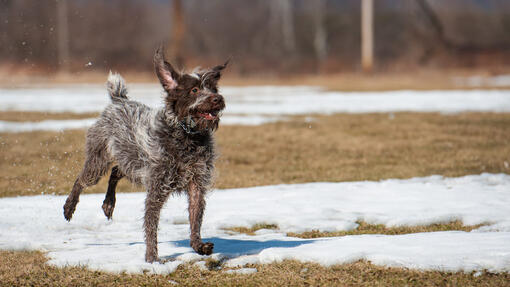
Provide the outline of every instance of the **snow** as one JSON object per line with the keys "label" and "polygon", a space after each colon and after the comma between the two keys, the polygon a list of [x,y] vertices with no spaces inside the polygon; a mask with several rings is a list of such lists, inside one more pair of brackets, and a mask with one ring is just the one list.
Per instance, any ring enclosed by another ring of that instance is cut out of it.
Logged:
{"label": "snow", "polygon": [[492,272],[505,271],[510,271],[510,249],[507,245],[510,241],[510,232],[472,233],[454,231],[442,232],[421,233],[391,236],[387,235],[370,235],[348,236],[339,238],[311,240],[309,244],[300,244],[292,248],[266,248],[256,255],[250,255],[230,260],[227,264],[229,267],[240,266],[247,264],[261,264],[290,259],[306,262],[318,262],[325,266],[330,266],[336,264],[353,262],[363,259],[377,265],[392,267],[402,267],[423,270],[435,270],[449,272],[461,271],[468,272],[485,269]]}
{"label": "snow", "polygon": [[510,85],[510,75],[499,75],[495,76],[486,77],[482,76],[458,77],[453,78],[454,83],[458,86],[467,87],[473,87],[477,88],[484,87],[498,87],[496,88],[509,87]]}
{"label": "snow", "polygon": [[37,122],[20,122],[0,121],[0,132],[21,132],[44,131],[61,131],[69,129],[78,129],[87,128],[93,124],[97,119],[93,118],[87,118],[89,119],[71,120],[48,120]]}
{"label": "snow", "polygon": [[[24,122],[0,121],[0,132],[8,132],[13,133],[22,132],[45,131],[62,131],[72,129],[84,129],[89,127],[98,119],[94,118],[85,118],[87,119],[71,120],[48,120],[36,122]],[[283,119],[282,117],[261,116],[253,115],[241,116],[231,115],[233,116],[226,115],[221,118],[221,125],[243,125],[250,126],[279,121]]]}
{"label": "snow", "polygon": [[285,120],[286,118],[278,116],[251,115],[222,115],[220,125],[244,125],[251,126],[280,121]]}
{"label": "snow", "polygon": [[257,271],[257,269],[255,268],[239,268],[241,269],[237,269],[227,270],[226,273],[235,274],[243,274],[243,275],[256,273]]}
{"label": "snow", "polygon": [[[367,259],[376,265],[405,267],[421,270],[510,272],[510,174],[483,174],[453,178],[434,176],[402,180],[392,179],[375,182],[312,183],[220,190],[210,193],[202,230],[203,239],[215,243],[215,259],[227,258],[226,267],[244,266],[249,263],[268,263],[291,259],[307,262],[314,262],[327,266]],[[94,270],[136,273],[147,271],[155,273],[172,273],[181,263],[202,261],[209,257],[195,254],[189,246],[186,198],[177,196],[170,198],[162,212],[159,235],[159,254],[167,263],[148,264],[143,261],[145,249],[142,228],[144,193],[119,193],[112,221],[107,221],[101,209],[104,194],[83,194],[71,223],[66,222],[61,214],[65,196],[44,196],[0,198],[0,248],[15,250],[40,250],[48,252],[50,263],[57,266],[82,265]],[[364,235],[310,239],[286,237],[286,232],[350,230],[356,227],[359,220],[390,226],[412,226],[461,220],[467,225],[488,224],[472,232],[449,231],[390,236],[386,235]],[[232,233],[224,228],[235,226],[251,226],[257,223],[270,223],[279,225],[279,230],[264,230],[253,236]]]}
{"label": "snow", "polygon": [[[292,115],[346,113],[371,113],[408,111],[413,112],[430,112],[453,113],[471,111],[494,112],[510,112],[510,90],[438,91],[400,91],[378,92],[329,92],[318,87],[300,86],[249,86],[245,87],[223,87],[221,93],[226,97],[227,107],[222,118],[222,125],[257,125],[284,120]],[[105,87],[98,85],[60,85],[56,87],[12,89],[0,89],[0,110],[50,112],[67,112],[80,113],[101,112],[109,102]],[[0,122],[0,132],[20,132],[40,130],[60,130],[89,127],[93,119],[69,120],[18,123],[14,122]],[[163,93],[159,85],[145,84],[129,84],[129,97],[153,107],[160,107],[163,103]]]}
{"label": "snow", "polygon": [[[443,112],[448,113],[470,111],[483,111],[506,112],[510,111],[510,90],[492,90],[410,91],[364,92],[334,92],[326,91],[318,87],[300,86],[248,86],[246,87],[223,87],[220,92],[226,97],[227,106],[225,114],[232,115],[286,115],[343,113],[395,112],[399,111],[422,112]],[[71,112],[80,113],[101,111],[110,101],[106,93],[106,88],[99,85],[62,85],[57,87],[13,89],[0,89],[0,110],[60,112]],[[139,84],[128,85],[129,91],[129,97],[153,106],[163,105],[162,92],[159,85]]]}

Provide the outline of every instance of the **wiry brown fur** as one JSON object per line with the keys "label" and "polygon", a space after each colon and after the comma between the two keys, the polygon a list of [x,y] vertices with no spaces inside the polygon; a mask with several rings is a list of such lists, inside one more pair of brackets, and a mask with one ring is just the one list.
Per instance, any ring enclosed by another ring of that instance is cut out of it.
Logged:
{"label": "wiry brown fur", "polygon": [[[124,177],[135,183],[143,185],[147,190],[144,225],[146,248],[145,260],[149,262],[158,261],[157,242],[157,232],[161,208],[172,193],[184,192],[188,195],[190,230],[190,245],[199,254],[212,254],[214,244],[201,242],[200,230],[205,204],[205,194],[211,187],[216,154],[213,133],[218,126],[220,113],[225,106],[223,97],[218,94],[217,83],[226,64],[194,74],[180,74],[165,60],[161,48],[156,51],[154,59],[156,73],[167,94],[165,109],[152,109],[140,103],[129,100],[123,79],[118,75],[110,75],[107,85],[112,101],[105,109],[96,123],[88,130],[86,142],[86,159],[83,169],[76,180],[64,206],[64,217],[70,221],[84,187],[95,185],[115,161],[117,165],[112,168],[108,189],[102,208],[107,218],[111,219],[115,204],[115,188],[118,181]],[[186,126],[190,121],[196,125]]]}

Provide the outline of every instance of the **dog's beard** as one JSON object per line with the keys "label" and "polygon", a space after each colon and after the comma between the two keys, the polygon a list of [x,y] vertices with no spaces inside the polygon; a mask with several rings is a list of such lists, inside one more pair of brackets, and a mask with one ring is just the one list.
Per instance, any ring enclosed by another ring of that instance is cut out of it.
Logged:
{"label": "dog's beard", "polygon": [[221,115],[221,112],[212,117],[207,114],[203,113],[196,113],[192,116],[195,123],[195,129],[198,130],[204,130],[208,129],[214,131],[218,128],[219,123]]}

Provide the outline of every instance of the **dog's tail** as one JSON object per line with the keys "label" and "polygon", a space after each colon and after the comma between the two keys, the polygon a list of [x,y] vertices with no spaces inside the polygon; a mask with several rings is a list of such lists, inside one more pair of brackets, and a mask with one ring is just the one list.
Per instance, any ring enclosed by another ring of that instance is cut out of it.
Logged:
{"label": "dog's tail", "polygon": [[123,101],[128,99],[127,96],[127,87],[126,87],[124,79],[118,74],[117,73],[113,73],[110,71],[106,85],[109,94],[113,103],[119,103]]}

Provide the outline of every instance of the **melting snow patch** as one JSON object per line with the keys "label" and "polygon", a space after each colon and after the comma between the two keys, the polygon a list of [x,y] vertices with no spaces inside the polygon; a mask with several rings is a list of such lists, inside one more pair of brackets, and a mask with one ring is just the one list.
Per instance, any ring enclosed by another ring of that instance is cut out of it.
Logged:
{"label": "melting snow patch", "polygon": [[[326,266],[364,260],[380,265],[412,268],[421,270],[510,272],[510,176],[503,174],[483,174],[452,178],[436,176],[398,180],[282,185],[214,191],[210,194],[202,231],[203,239],[215,243],[215,253],[211,258],[226,262],[227,267],[243,266],[250,264],[277,262],[287,259],[318,263]],[[159,254],[166,263],[148,264],[143,261],[145,249],[142,230],[145,193],[118,193],[113,221],[106,220],[101,209],[104,194],[83,194],[71,223],[66,222],[61,213],[65,196],[42,196],[7,198],[0,199],[0,248],[14,250],[40,250],[48,252],[49,263],[58,266],[83,265],[95,270],[136,273],[169,273],[185,262],[191,263],[209,258],[195,254],[189,246],[189,225],[180,223],[187,215],[187,206],[185,197],[171,197],[162,212],[159,235]],[[309,239],[287,237],[285,232],[300,232],[312,230],[335,231],[355,228],[360,220],[370,223],[391,226],[410,226],[461,220],[468,225],[485,223],[489,224],[473,232],[450,231],[399,235],[365,235]],[[265,230],[253,236],[242,234],[230,234],[223,228],[235,226],[250,226],[261,222],[278,225],[279,230]]]}
{"label": "melting snow patch", "polygon": [[[18,122],[0,121],[0,132],[8,132],[12,133],[21,132],[44,131],[60,131],[72,129],[83,129],[89,127],[98,119],[94,118],[89,119],[73,120],[48,120],[37,122]],[[251,126],[280,121],[285,119],[282,117],[256,115],[226,115],[221,118],[222,125],[240,125]]]}
{"label": "melting snow patch", "polygon": [[459,77],[454,77],[453,80],[456,85],[462,87],[473,87],[477,88],[486,87],[510,87],[510,75],[497,75],[499,76],[485,77],[481,76]]}
{"label": "melting snow patch", "polygon": [[193,265],[198,267],[200,269],[204,271],[208,271],[208,269],[206,265],[206,262],[204,261],[197,261],[199,262],[195,262]]}
{"label": "melting snow patch", "polygon": [[87,128],[93,124],[96,120],[94,117],[89,119],[73,120],[48,120],[37,122],[18,122],[0,121],[0,132],[21,132],[44,131],[61,131],[69,129],[78,129]]}
{"label": "melting snow patch", "polygon": [[[413,91],[361,92],[335,92],[325,91],[318,87],[296,86],[248,86],[246,87],[223,87],[220,92],[226,97],[227,108],[224,113],[228,115],[283,115],[349,113],[394,112],[402,111],[417,112],[441,112],[448,113],[470,111],[505,112],[510,111],[510,90],[493,90]],[[101,112],[110,102],[105,87],[97,85],[62,85],[57,87],[47,88],[0,89],[0,110],[67,112],[83,113],[88,112]],[[158,85],[148,85],[134,84],[129,86],[129,97],[154,107],[163,105],[162,88]]]}
{"label": "melting snow patch", "polygon": [[258,125],[285,120],[284,117],[275,116],[257,115],[225,115],[221,117],[221,125]]}
{"label": "melting snow patch", "polygon": [[[316,87],[297,86],[293,87],[279,86],[247,87],[224,87],[221,92],[226,97],[227,107],[222,118],[222,124],[231,125],[256,125],[285,120],[285,116],[311,114],[356,113],[388,112],[392,118],[394,112],[404,111],[415,112],[433,112],[452,113],[469,111],[510,112],[510,91],[501,90],[457,91],[399,91],[377,92],[329,92]],[[104,87],[96,85],[62,85],[57,87],[47,88],[0,89],[0,110],[52,112],[71,112],[76,113],[101,112],[110,102]],[[63,130],[89,127],[95,119],[85,119],[83,120],[69,120],[34,122],[0,122],[0,132],[22,132],[42,130]],[[160,107],[164,102],[160,86],[135,84],[130,86],[129,97],[153,107]],[[312,122],[313,118],[306,118],[304,122]]]}
{"label": "melting snow patch", "polygon": [[234,269],[225,271],[225,273],[234,274],[244,274],[244,275],[248,274],[252,274],[257,272],[257,269],[255,268],[243,268],[239,269]]}

